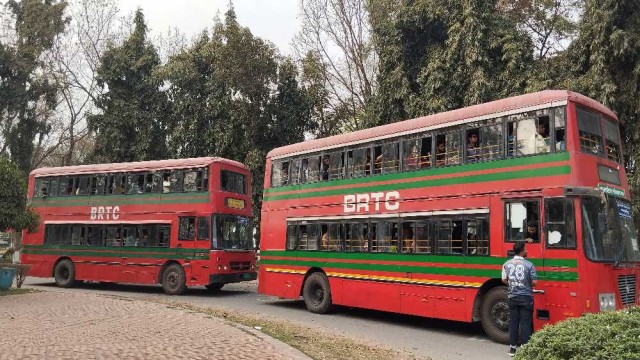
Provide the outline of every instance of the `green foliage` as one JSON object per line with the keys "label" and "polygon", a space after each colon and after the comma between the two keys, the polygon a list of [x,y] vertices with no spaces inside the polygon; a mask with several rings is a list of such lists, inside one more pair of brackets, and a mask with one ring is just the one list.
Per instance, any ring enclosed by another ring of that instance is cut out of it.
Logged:
{"label": "green foliage", "polygon": [[0,43],[0,126],[4,142],[2,149],[23,172],[28,173],[32,168],[32,159],[34,152],[34,140],[47,134],[50,130],[47,120],[47,113],[55,107],[56,95],[60,85],[51,81],[51,76],[42,59],[42,55],[52,47],[55,39],[64,30],[66,21],[63,17],[66,2],[53,3],[53,1],[25,0],[19,2],[11,0],[6,5],[14,19],[15,43]]}
{"label": "green foliage", "polygon": [[531,40],[518,30],[516,24],[503,14],[495,11],[496,1],[468,1],[452,3],[440,0],[429,0],[399,5],[393,0],[369,0],[375,40],[380,59],[379,92],[369,106],[369,113],[376,123],[385,123],[480,103],[521,93],[525,88],[528,69],[532,61]]}
{"label": "green foliage", "polygon": [[636,307],[628,310],[587,314],[579,318],[571,318],[551,326],[547,326],[533,335],[529,343],[519,349],[515,358],[533,360],[576,359],[640,359],[640,308]]}
{"label": "green foliage", "polygon": [[0,156],[0,233],[9,230],[20,231],[27,228],[29,232],[36,232],[39,222],[39,217],[31,207],[27,205],[25,174],[20,171],[16,165],[4,158]]}
{"label": "green foliage", "polygon": [[133,31],[121,46],[109,48],[102,57],[98,73],[98,83],[106,92],[99,97],[96,104],[103,114],[88,116],[88,127],[96,133],[94,156],[94,160],[101,162],[120,162],[162,159],[167,157],[166,135],[168,113],[166,96],[160,89],[162,82],[154,73],[161,62],[153,45],[146,40],[147,29],[142,12],[138,10],[135,15]]}
{"label": "green foliage", "polygon": [[634,209],[637,215],[640,208],[640,174],[637,167],[640,157],[640,99],[637,95],[640,90],[640,2],[629,0],[624,1],[606,0],[600,1],[590,0],[585,2],[585,13],[579,28],[579,37],[571,45],[567,51],[567,60],[563,65],[569,69],[565,82],[567,87],[599,101],[613,110],[622,123],[621,133],[623,137],[626,164],[629,174],[629,183],[634,199]]}

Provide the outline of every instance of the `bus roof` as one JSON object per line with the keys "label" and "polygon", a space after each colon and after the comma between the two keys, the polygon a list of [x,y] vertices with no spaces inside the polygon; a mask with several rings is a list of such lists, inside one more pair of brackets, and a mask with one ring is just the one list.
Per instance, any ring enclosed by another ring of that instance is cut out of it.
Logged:
{"label": "bus roof", "polygon": [[198,158],[176,159],[121,163],[98,164],[58,167],[45,167],[36,169],[31,172],[29,176],[41,177],[41,176],[90,174],[99,173],[124,172],[146,171],[157,170],[168,170],[186,168],[194,168],[206,166],[212,163],[220,163],[237,167],[242,169],[247,170],[246,166],[239,162],[219,157],[202,157]]}
{"label": "bus roof", "polygon": [[267,158],[276,158],[314,151],[318,151],[383,139],[389,137],[412,133],[428,127],[440,127],[446,124],[457,122],[461,123],[474,121],[492,114],[515,113],[520,109],[525,112],[529,108],[535,108],[543,105],[558,106],[564,104],[568,101],[573,101],[600,112],[616,120],[618,119],[612,111],[600,103],[581,94],[565,90],[547,90],[539,92],[506,98],[490,102],[426,116],[348,133],[324,138],[306,141],[274,149],[268,153]]}

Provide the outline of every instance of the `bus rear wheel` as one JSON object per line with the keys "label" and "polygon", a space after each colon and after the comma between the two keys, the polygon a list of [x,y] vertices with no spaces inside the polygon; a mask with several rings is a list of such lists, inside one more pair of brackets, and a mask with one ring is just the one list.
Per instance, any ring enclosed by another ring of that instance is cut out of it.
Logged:
{"label": "bus rear wheel", "polygon": [[60,287],[67,288],[74,286],[75,282],[75,268],[72,261],[68,259],[64,259],[57,263],[54,270],[54,277],[56,285]]}
{"label": "bus rear wheel", "polygon": [[303,287],[303,296],[305,304],[308,310],[314,313],[321,314],[327,313],[331,309],[332,303],[330,285],[325,275],[319,272],[315,272],[308,276]]}
{"label": "bus rear wheel", "polygon": [[183,269],[179,264],[175,264],[175,263],[168,266],[164,271],[162,277],[162,284],[163,290],[166,294],[171,295],[180,295],[185,291],[186,287],[186,277]]}
{"label": "bus rear wheel", "polygon": [[209,291],[214,292],[220,291],[225,284],[217,283],[214,283],[206,285],[205,286]]}
{"label": "bus rear wheel", "polygon": [[509,341],[509,309],[507,301],[508,289],[503,286],[499,286],[490,290],[484,297],[481,309],[481,318],[483,327],[488,336],[493,340],[500,343],[507,344]]}

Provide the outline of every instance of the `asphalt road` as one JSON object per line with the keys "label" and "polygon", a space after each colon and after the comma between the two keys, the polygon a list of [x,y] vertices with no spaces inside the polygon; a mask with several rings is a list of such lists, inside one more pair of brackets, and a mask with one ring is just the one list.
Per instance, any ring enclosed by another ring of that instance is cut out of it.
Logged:
{"label": "asphalt road", "polygon": [[[341,307],[336,308],[333,313],[326,315],[313,314],[307,311],[302,301],[283,300],[257,294],[257,284],[253,282],[227,285],[219,293],[210,293],[203,287],[191,288],[183,295],[170,299],[202,307],[235,310],[274,319],[283,320],[335,333],[339,335],[412,353],[419,357],[430,357],[434,359],[508,359],[507,346],[494,343],[486,337],[480,324],[463,323],[388,313],[384,312]],[[60,289],[55,286],[52,279],[28,278],[23,286],[60,291],[89,291],[138,298],[154,297],[167,298],[159,286],[115,285],[106,286],[88,283],[72,289]]]}

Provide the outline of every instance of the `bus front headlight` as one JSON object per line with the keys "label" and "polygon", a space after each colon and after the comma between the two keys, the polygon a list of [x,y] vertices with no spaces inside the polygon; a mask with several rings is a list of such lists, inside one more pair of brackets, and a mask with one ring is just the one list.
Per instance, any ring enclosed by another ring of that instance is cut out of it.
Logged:
{"label": "bus front headlight", "polygon": [[615,298],[615,294],[613,293],[600,293],[599,295],[600,311],[602,311],[615,310],[616,308]]}

